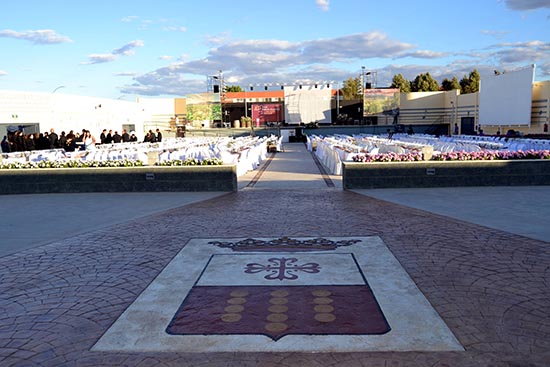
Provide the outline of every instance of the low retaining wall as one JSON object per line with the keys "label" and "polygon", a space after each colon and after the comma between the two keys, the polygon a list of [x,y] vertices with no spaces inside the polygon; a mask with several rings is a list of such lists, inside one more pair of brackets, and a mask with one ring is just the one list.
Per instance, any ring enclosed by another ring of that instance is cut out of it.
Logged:
{"label": "low retaining wall", "polygon": [[343,162],[343,189],[399,188],[438,187],[469,186],[513,186],[550,185],[550,160],[508,160],[504,161],[443,161],[409,162],[365,163]]}
{"label": "low retaining wall", "polygon": [[0,170],[0,194],[66,193],[91,192],[163,192],[196,191],[238,191],[237,183],[236,166],[222,165],[220,166],[170,166],[166,167],[158,166],[107,168],[80,168]]}

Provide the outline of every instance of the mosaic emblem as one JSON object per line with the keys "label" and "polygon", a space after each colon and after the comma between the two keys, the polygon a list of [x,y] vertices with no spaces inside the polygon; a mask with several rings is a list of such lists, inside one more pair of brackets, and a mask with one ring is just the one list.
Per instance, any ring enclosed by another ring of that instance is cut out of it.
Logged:
{"label": "mosaic emblem", "polygon": [[259,252],[282,251],[331,251],[341,247],[350,246],[361,241],[357,239],[348,239],[336,241],[323,238],[305,239],[307,240],[296,239],[284,236],[276,239],[268,240],[257,239],[249,238],[234,242],[229,241],[225,242],[217,241],[212,241],[208,243],[223,248],[227,248],[236,251],[250,251]]}
{"label": "mosaic emblem", "polygon": [[203,335],[256,334],[266,335],[275,341],[290,334],[315,335],[343,334],[354,335],[385,334],[390,328],[370,288],[351,253],[306,253],[280,254],[280,255],[256,253],[213,255],[200,278],[182,303],[166,330],[171,335]]}
{"label": "mosaic emblem", "polygon": [[252,274],[262,272],[266,272],[270,273],[263,278],[270,280],[276,279],[283,280],[293,280],[298,278],[297,272],[315,273],[319,273],[319,264],[315,263],[297,264],[298,260],[297,258],[286,258],[284,257],[280,258],[268,258],[269,264],[250,263],[246,265],[245,273]]}

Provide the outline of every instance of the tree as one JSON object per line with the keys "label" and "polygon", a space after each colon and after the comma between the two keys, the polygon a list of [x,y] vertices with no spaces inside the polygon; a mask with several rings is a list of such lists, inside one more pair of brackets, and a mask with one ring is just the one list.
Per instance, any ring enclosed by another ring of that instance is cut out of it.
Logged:
{"label": "tree", "polygon": [[454,77],[450,80],[446,78],[443,80],[441,85],[444,91],[449,91],[457,89],[461,89],[461,86],[456,76],[452,76]]}
{"label": "tree", "polygon": [[412,83],[411,91],[414,92],[439,91],[439,84],[428,72],[424,74],[419,74]]}
{"label": "tree", "polygon": [[235,85],[229,85],[225,86],[225,92],[243,92],[241,86]]}
{"label": "tree", "polygon": [[349,78],[345,80],[342,88],[340,91],[343,99],[346,100],[355,100],[362,99],[362,95],[360,89],[361,85],[361,81],[359,77],[354,78]]}
{"label": "tree", "polygon": [[480,77],[479,72],[475,68],[469,75],[468,77],[464,76],[461,80],[460,82],[461,92],[463,94],[474,93],[479,91],[479,87]]}
{"label": "tree", "polygon": [[391,88],[399,88],[401,93],[409,93],[411,90],[411,85],[410,81],[406,80],[402,74],[398,74],[394,76],[392,80]]}

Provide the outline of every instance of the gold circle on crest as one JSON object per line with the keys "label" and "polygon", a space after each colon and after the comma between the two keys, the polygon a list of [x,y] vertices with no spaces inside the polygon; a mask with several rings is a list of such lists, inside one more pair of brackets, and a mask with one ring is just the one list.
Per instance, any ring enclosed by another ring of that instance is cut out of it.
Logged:
{"label": "gold circle on crest", "polygon": [[249,295],[249,292],[245,290],[235,290],[230,293],[231,298],[232,297],[236,297],[240,298],[245,297]]}
{"label": "gold circle on crest", "polygon": [[222,321],[230,323],[240,321],[242,317],[240,314],[230,313],[220,316]]}
{"label": "gold circle on crest", "polygon": [[267,325],[266,323],[265,329],[271,332],[280,332],[285,330],[289,327],[285,324],[283,323],[268,323]]}
{"label": "gold circle on crest", "polygon": [[320,322],[333,322],[336,318],[333,314],[329,313],[319,313],[314,316],[315,320],[316,320]]}
{"label": "gold circle on crest", "polygon": [[330,305],[322,304],[318,305],[317,305],[314,307],[314,311],[318,313],[329,313],[334,311],[334,307]]}
{"label": "gold circle on crest", "polygon": [[273,305],[268,308],[269,313],[270,312],[275,313],[284,313],[288,311],[288,307],[284,305]]}
{"label": "gold circle on crest", "polygon": [[287,297],[289,294],[289,292],[284,290],[277,290],[272,292],[269,294],[273,297]]}
{"label": "gold circle on crest", "polygon": [[247,302],[245,298],[231,298],[227,300],[227,303],[233,305],[241,305]]}
{"label": "gold circle on crest", "polygon": [[288,316],[285,314],[279,313],[275,313],[273,314],[269,314],[266,319],[271,322],[274,323],[280,323],[285,321],[288,320]]}
{"label": "gold circle on crest", "polygon": [[320,289],[311,292],[313,296],[318,297],[327,297],[331,295],[333,293],[327,290]]}
{"label": "gold circle on crest", "polygon": [[316,298],[312,301],[316,304],[329,304],[333,302],[334,301],[330,298],[326,297],[319,297],[317,298]]}
{"label": "gold circle on crest", "polygon": [[288,299],[284,298],[271,298],[269,302],[274,305],[283,305],[288,303]]}
{"label": "gold circle on crest", "polygon": [[238,313],[243,311],[244,309],[245,308],[241,305],[231,305],[224,308],[224,311],[228,313]]}

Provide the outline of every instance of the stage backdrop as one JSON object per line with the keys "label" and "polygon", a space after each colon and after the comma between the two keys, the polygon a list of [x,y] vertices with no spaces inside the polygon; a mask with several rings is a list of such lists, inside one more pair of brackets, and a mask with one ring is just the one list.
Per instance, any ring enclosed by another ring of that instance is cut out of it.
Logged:
{"label": "stage backdrop", "polygon": [[252,104],[252,120],[255,126],[261,125],[260,126],[264,125],[268,122],[279,122],[283,121],[282,104]]}
{"label": "stage backdrop", "polygon": [[526,125],[530,127],[532,103],[532,94],[535,71],[535,65],[534,64],[516,71],[508,72],[498,75],[493,75],[481,79],[480,83],[479,100],[479,125],[505,126],[516,125]]}
{"label": "stage backdrop", "polygon": [[192,94],[187,96],[186,107],[187,105],[187,120],[191,123],[193,127],[210,127],[213,121],[217,120],[221,121],[221,105],[220,103],[219,94],[211,93],[202,93],[198,94]]}
{"label": "stage backdrop", "polygon": [[301,86],[284,86],[285,110],[285,119],[286,123],[291,124],[307,123],[316,122],[322,124],[331,124],[331,88],[321,84],[315,87],[315,85]]}
{"label": "stage backdrop", "polygon": [[399,108],[400,94],[399,88],[385,88],[383,89],[365,89],[364,94],[364,116],[376,115],[382,113],[386,111],[390,111]]}

